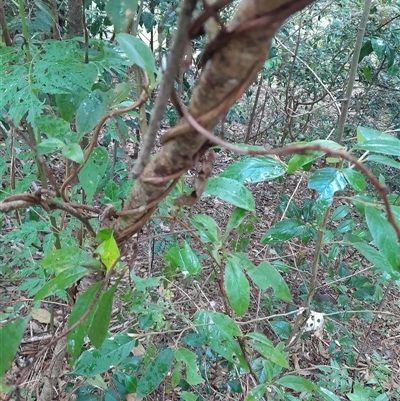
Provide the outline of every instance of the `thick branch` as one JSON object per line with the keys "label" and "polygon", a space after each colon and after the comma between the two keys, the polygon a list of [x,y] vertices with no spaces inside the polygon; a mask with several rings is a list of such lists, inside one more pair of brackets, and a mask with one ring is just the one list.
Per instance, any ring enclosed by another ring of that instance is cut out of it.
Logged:
{"label": "thick branch", "polygon": [[[301,6],[304,7],[314,0],[243,0],[231,22],[222,33],[223,40],[218,36],[214,39],[209,58],[204,66],[199,82],[193,93],[189,108],[190,114],[208,130],[212,130],[221,118],[254,80],[267,56],[271,41],[276,31],[288,16]],[[123,240],[138,231],[145,222],[145,216],[149,216],[154,211],[153,201],[160,200],[169,183],[155,178],[176,176],[177,172],[181,174],[196,162],[201,151],[207,140],[196,132],[183,118],[181,123],[168,132],[162,148],[156,156],[147,166],[135,184],[124,206],[124,210],[144,210],[127,215],[120,216],[113,227],[119,240]],[[220,45],[215,49],[215,43]]]}

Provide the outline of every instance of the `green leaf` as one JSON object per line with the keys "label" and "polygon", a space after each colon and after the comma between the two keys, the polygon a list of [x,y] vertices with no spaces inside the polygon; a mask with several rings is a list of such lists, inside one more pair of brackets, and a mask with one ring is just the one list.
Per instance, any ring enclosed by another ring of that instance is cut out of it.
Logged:
{"label": "green leaf", "polygon": [[3,377],[6,371],[11,368],[11,364],[13,361],[19,346],[24,334],[25,328],[29,320],[29,316],[24,319],[17,317],[13,322],[7,323],[4,326],[0,327],[0,382]]}
{"label": "green leaf", "polygon": [[[56,104],[58,108],[61,118],[68,122],[71,122],[73,116],[78,109],[83,100],[87,97],[90,91],[82,88],[79,88],[71,93],[61,93],[55,95]],[[78,141],[80,136],[75,135]]]}
{"label": "green leaf", "polygon": [[385,166],[389,166],[398,169],[400,169],[400,162],[395,161],[393,158],[388,157],[380,155],[369,155],[366,159],[366,161],[369,161],[381,164]]}
{"label": "green leaf", "polygon": [[143,278],[136,276],[133,270],[132,270],[130,274],[130,277],[135,284],[135,290],[140,291],[145,291],[147,287],[156,287],[158,284],[160,280],[164,278],[163,276],[147,278]]}
{"label": "green leaf", "polygon": [[393,268],[394,269],[398,269],[400,265],[400,246],[399,246],[396,233],[394,229],[384,216],[376,209],[372,207],[366,207],[366,218],[368,227],[374,240],[374,243],[382,254]]}
{"label": "green leaf", "polygon": [[216,248],[218,248],[218,244],[221,244],[221,232],[217,224],[214,219],[209,216],[205,215],[196,215],[190,219],[191,224],[196,228],[202,241],[206,243],[209,242],[213,243]]}
{"label": "green leaf", "polygon": [[304,391],[313,391],[316,387],[313,383],[306,379],[298,376],[290,375],[286,375],[288,376],[284,376],[275,382],[278,384],[287,388],[289,388],[295,391],[301,392]]}
{"label": "green leaf", "polygon": [[228,257],[225,265],[224,278],[224,287],[230,304],[232,308],[239,317],[245,314],[249,306],[250,300],[250,290],[249,283],[247,279],[240,266],[237,264],[235,259]]}
{"label": "green leaf", "polygon": [[263,398],[263,397],[267,391],[267,385],[265,384],[259,384],[250,391],[246,396],[245,401],[257,401]]}
{"label": "green leaf", "polygon": [[382,133],[376,130],[368,128],[362,127],[358,127],[357,132],[357,139],[359,143],[353,147],[356,149],[368,150],[377,153],[382,153],[387,155],[400,156],[400,140],[389,134]]}
{"label": "green leaf", "polygon": [[118,33],[117,36],[117,40],[121,48],[124,52],[132,64],[135,64],[145,71],[148,75],[153,85],[154,79],[155,66],[154,57],[152,53],[150,48],[141,40],[129,34],[125,33]]}
{"label": "green leaf", "polygon": [[[96,304],[89,314],[73,331],[68,334],[68,352],[71,357],[69,362],[71,367],[82,352],[82,347],[90,325],[93,319],[94,314],[96,310]],[[101,286],[101,282],[97,282],[79,296],[72,310],[69,318],[68,327],[70,327],[78,321],[91,305],[97,292]]]}
{"label": "green leaf", "polygon": [[115,32],[121,32],[126,31],[129,23],[136,14],[138,4],[138,0],[106,0],[106,12],[110,20],[114,26]]}
{"label": "green leaf", "polygon": [[69,373],[70,375],[87,376],[93,376],[105,372],[111,368],[116,366],[127,358],[131,351],[136,345],[138,341],[125,334],[121,334],[105,340],[100,348],[86,351],[80,356],[73,371]]}
{"label": "green leaf", "polygon": [[43,299],[51,295],[55,295],[58,291],[67,289],[87,273],[87,269],[83,267],[79,266],[75,266],[69,270],[63,271],[44,285],[36,294],[34,298],[35,302]]}
{"label": "green leaf", "polygon": [[296,236],[299,236],[306,228],[305,223],[300,220],[292,219],[286,219],[279,222],[265,232],[261,239],[261,244],[273,244],[277,243],[284,242]]}
{"label": "green leaf", "polygon": [[[233,335],[242,335],[235,322],[227,316],[216,312],[199,311],[194,314],[194,323],[196,324],[199,335],[206,339],[206,344],[208,344],[212,350],[248,373],[249,369],[239,344]],[[232,333],[239,333],[241,334],[230,334]]]}
{"label": "green leaf", "polygon": [[400,156],[400,140],[396,138],[392,137],[391,139],[387,139],[371,140],[367,142],[360,143],[354,146],[354,149],[359,149],[373,152],[380,153],[387,155]]}
{"label": "green leaf", "polygon": [[76,126],[78,134],[82,136],[92,130],[103,116],[105,115],[113,101],[114,95],[113,91],[111,90],[104,92],[96,88],[93,92],[89,93],[87,97],[82,101],[79,107],[76,112]]}
{"label": "green leaf", "polygon": [[48,155],[65,147],[65,143],[62,141],[58,139],[54,138],[48,138],[50,139],[45,139],[40,142],[36,146],[37,151],[42,155]]}
{"label": "green leaf", "polygon": [[371,140],[388,139],[388,140],[393,139],[393,136],[389,134],[383,133],[374,129],[360,126],[357,129],[357,142],[360,143],[371,141]]}
{"label": "green leaf", "polygon": [[93,345],[98,348],[102,345],[107,336],[108,332],[109,325],[111,318],[112,307],[114,294],[119,283],[119,279],[110,289],[102,293],[97,303],[93,317],[89,327],[88,335]]}
{"label": "green leaf", "polygon": [[373,48],[371,42],[371,40],[367,40],[363,45],[361,49],[359,59],[359,63],[367,56],[371,54],[373,52]]}
{"label": "green leaf", "polygon": [[171,375],[171,384],[173,388],[177,387],[181,380],[182,376],[182,364],[178,362],[175,366]]}
{"label": "green leaf", "polygon": [[65,120],[60,118],[53,115],[42,115],[35,118],[35,124],[37,128],[45,134],[48,139],[57,139],[61,142],[66,143],[74,137],[74,133],[72,132],[69,124]]}
{"label": "green leaf", "polygon": [[242,334],[241,330],[240,329],[234,320],[228,316],[224,314],[216,312],[209,312],[209,315],[216,326],[224,335],[231,336],[241,336]]}
{"label": "green leaf", "polygon": [[275,332],[280,338],[285,339],[285,340],[289,338],[291,331],[292,327],[291,326],[288,322],[280,320],[274,320],[276,321],[271,321],[270,323],[273,328]]}
{"label": "green leaf", "polygon": [[116,262],[120,255],[119,249],[115,239],[113,235],[113,231],[110,229],[103,229],[97,234],[96,239],[97,243],[101,241],[101,244],[97,247],[95,252],[100,256],[102,262],[106,267],[108,271]]}
{"label": "green leaf", "polygon": [[349,206],[345,205],[341,205],[343,206],[340,206],[333,211],[331,219],[335,221],[340,220],[347,216],[350,212],[350,210]]}
{"label": "green leaf", "polygon": [[102,147],[96,147],[93,151],[89,158],[78,175],[79,181],[86,194],[87,198],[87,202],[90,204],[93,200],[93,196],[97,189],[99,183],[103,177],[107,168],[108,162],[108,155],[107,150]]}
{"label": "green leaf", "polygon": [[394,270],[393,268],[386,258],[381,255],[380,252],[375,249],[367,244],[363,242],[359,242],[360,240],[357,236],[357,241],[352,243],[352,246],[356,248],[367,260],[373,264],[376,270],[389,277],[394,280],[398,280],[400,277],[400,273]]}
{"label": "green leaf", "polygon": [[317,394],[321,397],[321,401],[341,401],[341,399],[333,393],[325,388],[317,386],[315,390]]}
{"label": "green leaf", "polygon": [[334,168],[329,167],[317,170],[309,179],[308,188],[316,190],[320,193],[319,199],[324,200],[331,202],[333,198],[334,193],[338,191],[342,191],[346,187],[347,183],[344,177],[342,172]]}
{"label": "green leaf", "polygon": [[186,380],[191,386],[200,384],[204,381],[198,372],[198,367],[196,363],[197,357],[194,353],[190,351],[185,348],[180,348],[175,351],[175,357],[177,361],[186,363]]}
{"label": "green leaf", "polygon": [[345,177],[348,182],[356,191],[361,192],[365,191],[366,187],[366,182],[365,178],[363,174],[353,169],[348,168],[344,168],[342,171]]}
{"label": "green leaf", "polygon": [[217,197],[225,201],[243,209],[251,211],[255,211],[255,203],[253,198],[249,190],[242,184],[235,180],[223,177],[213,177],[208,179],[204,193],[213,196]]}
{"label": "green leaf", "polygon": [[266,358],[270,360],[280,366],[284,368],[289,368],[288,357],[288,353],[283,351],[284,344],[280,343],[276,348],[273,344],[266,336],[260,333],[254,332],[247,334],[247,338],[248,337],[254,340],[254,345],[256,350],[262,355]]}
{"label": "green leaf", "polygon": [[267,262],[262,262],[258,267],[254,267],[248,270],[248,274],[250,277],[258,287],[264,290],[268,288],[273,288],[276,297],[290,303],[292,300],[291,294],[288,286],[280,274],[273,265]]}
{"label": "green leaf", "polygon": [[187,242],[183,240],[183,246],[181,250],[179,246],[171,247],[165,256],[165,260],[169,261],[175,270],[178,266],[186,278],[187,275],[194,275],[199,274],[202,270],[201,264],[196,254]]}
{"label": "green leaf", "polygon": [[137,397],[142,398],[148,395],[156,389],[162,381],[168,372],[172,364],[174,356],[174,352],[171,348],[167,348],[160,352],[156,357],[147,367],[143,375],[140,379],[138,383],[137,390]]}
{"label": "green leaf", "polygon": [[186,391],[182,391],[181,393],[180,391],[180,397],[185,401],[196,401],[198,400],[198,396],[196,394],[190,393]]}
{"label": "green leaf", "polygon": [[243,184],[254,183],[272,180],[285,174],[286,170],[283,164],[274,158],[262,156],[258,156],[254,157],[245,157],[238,161],[230,165],[218,176],[232,179],[238,181]]}
{"label": "green leaf", "polygon": [[82,164],[84,163],[84,155],[82,150],[80,146],[76,143],[72,143],[70,144],[62,147],[62,154],[67,158],[77,163]]}
{"label": "green leaf", "polygon": [[[339,224],[336,230],[336,233],[338,233],[342,234],[351,230],[356,226],[356,224],[354,220],[349,219],[344,221]],[[328,242],[327,240],[326,242]]]}
{"label": "green leaf", "polygon": [[224,236],[223,237],[224,240],[229,236],[230,232],[240,226],[241,222],[242,223],[246,216],[247,211],[243,209],[239,208],[235,208],[228,221]]}
{"label": "green leaf", "polygon": [[97,262],[99,262],[95,259],[86,252],[79,248],[74,246],[67,246],[60,249],[56,249],[49,252],[42,260],[40,264],[43,268],[49,271],[53,274],[58,274],[62,271],[71,270],[78,266],[86,267],[91,266]]}
{"label": "green leaf", "polygon": [[[309,164],[313,161],[319,158],[325,154],[325,152],[319,151],[310,151],[309,153],[304,155],[296,154],[289,160],[288,165],[287,172],[288,174],[292,173],[301,167],[305,166]],[[317,141],[312,141],[308,143],[306,142],[300,142],[296,145],[311,145],[316,144],[334,149],[340,149],[344,147],[336,143],[336,142],[328,140],[315,140]]]}

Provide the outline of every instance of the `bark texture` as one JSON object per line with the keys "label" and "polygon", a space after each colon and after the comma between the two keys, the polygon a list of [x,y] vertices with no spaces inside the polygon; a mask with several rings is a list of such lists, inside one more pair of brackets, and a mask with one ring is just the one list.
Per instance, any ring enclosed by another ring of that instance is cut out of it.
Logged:
{"label": "bark texture", "polygon": [[68,0],[68,38],[72,38],[76,36],[82,36],[83,34],[82,12],[83,8],[83,0]]}
{"label": "bark texture", "polygon": [[[254,80],[269,52],[271,41],[277,30],[290,14],[310,4],[313,0],[243,0],[229,25],[209,45],[205,52],[207,59],[187,110],[197,121],[207,129],[212,130],[221,118]],[[163,146],[152,161],[145,168],[141,176],[136,182],[124,206],[124,210],[136,210],[117,219],[114,228],[117,240],[122,241],[141,229],[143,225],[157,206],[158,202],[165,196],[172,179],[182,174],[193,165],[203,150],[206,140],[192,128],[183,118],[178,125],[170,129],[163,137]]]}

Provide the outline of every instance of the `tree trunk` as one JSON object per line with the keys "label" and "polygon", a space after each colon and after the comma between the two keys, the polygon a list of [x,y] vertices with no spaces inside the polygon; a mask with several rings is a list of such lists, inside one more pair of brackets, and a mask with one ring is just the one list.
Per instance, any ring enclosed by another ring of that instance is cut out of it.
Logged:
{"label": "tree trunk", "polygon": [[[194,90],[188,109],[189,113],[206,129],[212,130],[221,118],[254,80],[268,54],[272,38],[277,30],[288,16],[310,4],[314,0],[243,0],[225,31],[221,31],[208,46],[205,52],[207,58],[198,84]],[[117,240],[122,241],[140,230],[157,206],[158,202],[165,196],[172,177],[175,178],[193,166],[207,141],[191,127],[183,118],[180,123],[164,134],[162,147],[137,180],[124,206],[124,211],[136,209],[133,213],[121,216],[114,223],[114,229]]]}
{"label": "tree trunk", "polygon": [[68,0],[68,27],[69,25],[68,33],[68,37],[71,38],[77,36],[82,36],[83,34],[82,14],[83,10],[83,0]]}

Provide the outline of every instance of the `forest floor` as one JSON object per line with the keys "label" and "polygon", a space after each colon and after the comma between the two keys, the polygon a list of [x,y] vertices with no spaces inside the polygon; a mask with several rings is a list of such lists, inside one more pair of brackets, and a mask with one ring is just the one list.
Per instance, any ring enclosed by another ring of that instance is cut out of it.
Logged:
{"label": "forest floor", "polygon": [[[295,345],[289,348],[291,370],[302,376],[319,383],[337,380],[338,395],[342,397],[341,388],[351,392],[348,384],[357,381],[392,391],[400,387],[400,289],[395,282],[389,286],[380,282],[365,260],[359,259],[358,255],[349,251],[341,257],[349,266],[354,262],[360,262],[350,275],[355,276],[360,272],[378,285],[382,294],[368,301],[358,300],[352,296],[354,288],[347,287],[349,305],[338,305],[339,291],[328,282],[329,274],[334,275],[338,267],[337,260],[319,270],[317,286],[318,290],[311,306],[312,311],[324,313],[326,327],[317,334],[312,332],[305,333]],[[270,292],[263,292],[254,287],[251,292],[251,304],[247,313],[238,320],[243,331],[260,331],[276,344],[284,338],[272,321],[294,323],[293,315],[285,317],[287,310],[301,308],[307,295],[311,265],[314,254],[313,243],[304,248],[296,239],[278,250],[261,244],[260,240],[264,232],[283,217],[277,209],[281,196],[287,194],[295,204],[301,205],[304,199],[315,196],[298,175],[290,175],[282,181],[264,182],[249,186],[256,202],[256,213],[255,228],[251,234],[247,254],[256,266],[263,261],[281,260],[289,269],[284,278],[291,291],[294,303],[290,304],[275,300]],[[167,287],[160,286],[155,292],[169,306],[169,313],[164,313],[160,334],[144,336],[139,351],[144,353],[148,345],[173,345],[187,328],[180,316],[191,317],[198,310],[203,309],[224,312],[224,304],[220,295],[218,284],[211,270],[205,266],[202,275],[192,282],[179,278],[169,283]],[[50,303],[44,303],[41,308],[33,313],[16,358],[8,377],[12,383],[37,352],[47,345],[52,337],[49,321],[50,317]],[[134,269],[136,275],[143,278],[163,274],[164,259],[154,252],[154,241],[141,241],[155,234],[154,223],[149,223],[141,235]],[[212,394],[203,397],[210,400],[244,400],[243,394],[232,392],[227,384],[231,375],[223,361],[217,359],[211,363],[207,372],[207,385]],[[0,314],[18,307],[20,316],[26,316],[33,303],[19,287],[21,282],[10,277],[0,283]],[[226,225],[233,208],[216,198],[203,197],[191,208],[190,215],[205,214],[214,217],[222,231]],[[21,389],[28,388],[32,390],[30,400],[35,400],[39,391],[38,384],[43,378],[52,360],[54,350],[50,349],[42,357],[35,361]],[[124,303],[120,300],[115,302],[110,332],[115,334],[133,327],[138,330],[137,319],[124,310]],[[164,384],[145,400],[180,400],[177,391],[169,388],[166,379]],[[68,310],[65,302],[54,300],[54,314],[56,318],[56,334],[63,330]],[[220,150],[213,168],[213,175],[217,175],[233,161],[232,155]],[[72,378],[61,375],[58,382],[58,395],[53,399],[62,400],[72,399],[70,394],[63,393],[63,388]],[[244,394],[254,386],[247,375],[242,375],[239,380]],[[346,310],[363,310],[363,313],[345,313]],[[201,243],[192,246],[202,254]],[[282,318],[270,320],[270,315],[282,315]],[[167,233],[172,228],[166,226],[161,229]],[[68,366],[65,360],[64,373],[68,373]],[[136,397],[132,395],[126,400],[134,401]],[[331,373],[336,367],[337,371],[336,377]]]}

